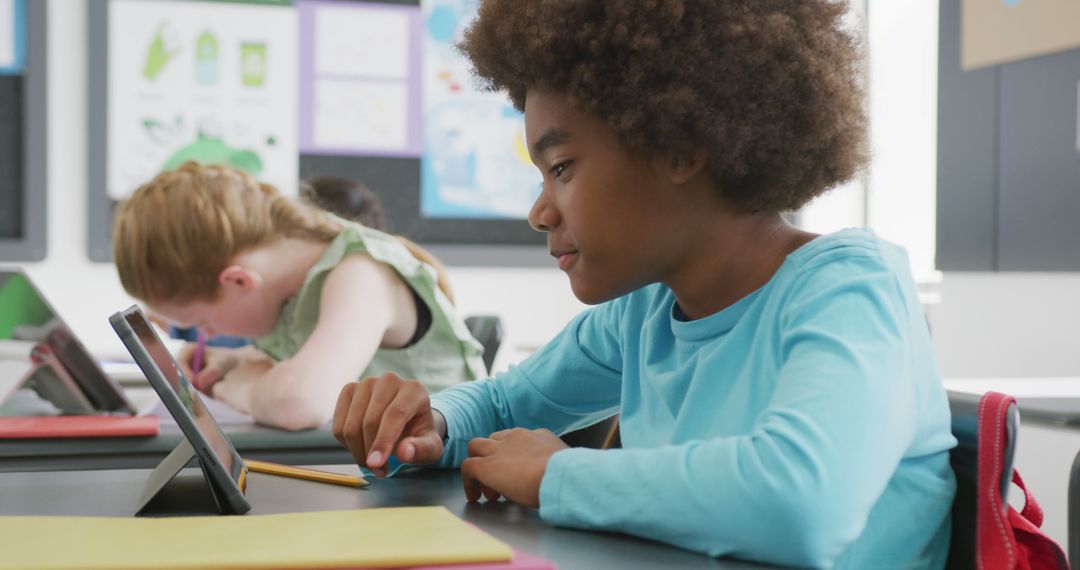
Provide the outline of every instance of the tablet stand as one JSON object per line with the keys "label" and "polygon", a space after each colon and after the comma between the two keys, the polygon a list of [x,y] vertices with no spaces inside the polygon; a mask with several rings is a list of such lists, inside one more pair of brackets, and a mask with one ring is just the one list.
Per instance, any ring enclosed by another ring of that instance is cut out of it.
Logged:
{"label": "tablet stand", "polygon": [[208,475],[199,457],[200,476],[179,475],[180,471],[194,458],[198,457],[188,440],[184,438],[174,449],[151,473],[137,507],[136,516],[189,515],[214,514],[235,514],[219,488]]}

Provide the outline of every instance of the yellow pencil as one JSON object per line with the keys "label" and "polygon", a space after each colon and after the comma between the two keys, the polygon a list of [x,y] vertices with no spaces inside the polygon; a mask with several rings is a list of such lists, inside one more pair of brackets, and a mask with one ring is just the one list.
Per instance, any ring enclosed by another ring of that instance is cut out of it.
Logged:
{"label": "yellow pencil", "polygon": [[245,458],[244,463],[250,471],[255,472],[302,479],[354,487],[365,487],[370,484],[362,477],[280,464]]}

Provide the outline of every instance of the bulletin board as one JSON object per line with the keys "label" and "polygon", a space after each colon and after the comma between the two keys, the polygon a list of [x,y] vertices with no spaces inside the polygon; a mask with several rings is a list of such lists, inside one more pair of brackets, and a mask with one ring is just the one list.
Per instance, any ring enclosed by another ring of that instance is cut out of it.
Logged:
{"label": "bulletin board", "polygon": [[[318,176],[338,176],[361,181],[380,197],[388,230],[422,243],[448,264],[487,265],[549,265],[544,235],[531,229],[525,217],[540,188],[541,178],[524,148],[523,118],[501,94],[483,93],[475,89],[463,59],[451,48],[476,10],[476,0],[385,0],[377,2],[350,0],[298,0],[290,3],[296,27],[294,114],[296,129],[289,139],[276,139],[278,151],[293,145],[292,157],[265,158],[264,164],[290,163],[294,170],[281,169],[277,180],[259,177],[287,192],[296,190],[296,180]],[[109,27],[117,25],[117,4],[124,9],[130,0],[92,0],[89,9],[90,111],[89,258],[98,261],[111,260],[110,230],[115,203],[134,188],[114,186],[117,152],[129,158],[139,145],[118,148],[113,141],[120,135],[113,114],[133,108],[131,104],[119,104],[108,87],[115,84],[117,58],[111,52]],[[163,164],[159,157],[129,179],[149,179]],[[215,6],[222,3],[187,0],[157,0],[163,4]],[[231,2],[231,10],[267,10],[265,6]],[[169,36],[165,34],[161,53],[169,53]],[[227,40],[218,39],[218,49],[223,50]],[[185,128],[165,123],[164,129]]]}
{"label": "bulletin board", "polygon": [[116,203],[159,172],[172,169],[189,160],[234,166],[289,193],[297,192],[297,32],[295,12],[289,4],[150,0],[102,0],[89,4],[89,185],[89,257],[100,262],[110,259],[112,211]]}
{"label": "bulletin board", "polygon": [[46,169],[46,3],[23,0],[0,0],[0,262],[41,261],[47,254]]}

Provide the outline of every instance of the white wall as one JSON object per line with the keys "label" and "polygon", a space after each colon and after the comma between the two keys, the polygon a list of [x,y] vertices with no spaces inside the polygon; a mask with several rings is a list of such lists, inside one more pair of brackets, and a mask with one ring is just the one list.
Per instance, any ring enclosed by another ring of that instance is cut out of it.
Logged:
{"label": "white wall", "polygon": [[938,2],[930,0],[869,0],[867,14],[870,135],[872,155],[867,184],[867,223],[881,236],[907,248],[915,278],[921,282],[937,280],[934,268],[936,199],[936,133]]}
{"label": "white wall", "polygon": [[1010,376],[1080,376],[1080,273],[980,273],[948,272],[940,285],[942,303],[927,308],[942,375],[949,377]]}
{"label": "white wall", "polygon": [[[86,2],[54,2],[49,11],[48,80],[48,188],[31,191],[48,191],[48,257],[42,262],[23,266],[84,343],[95,353],[126,355],[107,322],[110,314],[131,304],[133,300],[123,292],[112,264],[92,263],[87,258],[87,78],[86,48],[87,42]],[[450,272],[462,314],[493,313],[503,317],[507,335],[495,365],[500,367],[523,357],[524,353],[552,336],[584,306],[573,297],[566,278],[552,263],[552,268],[504,269],[453,267]]]}

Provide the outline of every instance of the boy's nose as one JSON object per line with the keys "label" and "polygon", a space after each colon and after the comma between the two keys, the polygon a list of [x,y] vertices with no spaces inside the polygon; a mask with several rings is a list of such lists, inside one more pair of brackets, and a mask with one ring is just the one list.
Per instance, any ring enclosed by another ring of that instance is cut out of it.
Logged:
{"label": "boy's nose", "polygon": [[559,223],[559,214],[554,206],[547,198],[547,192],[545,189],[539,196],[529,212],[528,220],[530,225],[534,230],[542,232],[549,232]]}

